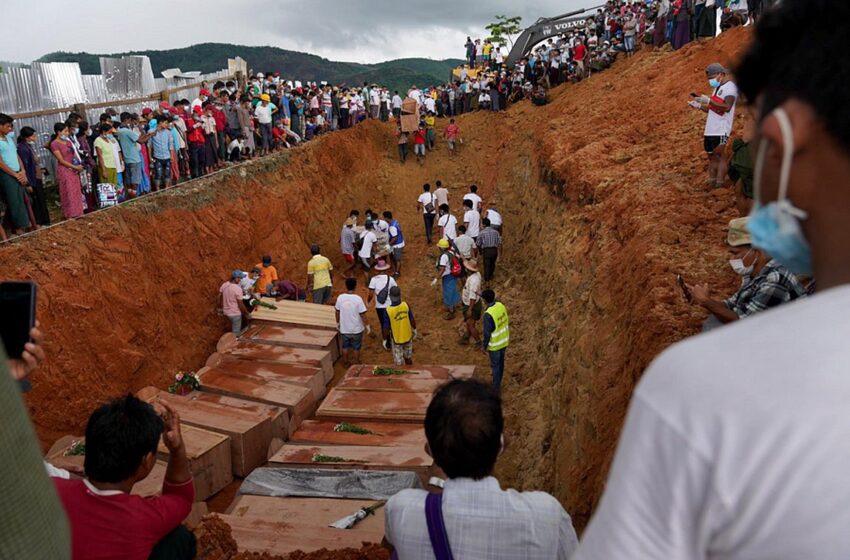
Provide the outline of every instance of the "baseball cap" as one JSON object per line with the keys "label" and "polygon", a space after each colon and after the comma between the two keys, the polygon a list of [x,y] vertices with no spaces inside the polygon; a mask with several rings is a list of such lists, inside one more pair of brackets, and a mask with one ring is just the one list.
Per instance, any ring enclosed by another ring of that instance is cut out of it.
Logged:
{"label": "baseball cap", "polygon": [[247,276],[244,272],[238,269],[232,272],[232,278],[235,279],[241,279]]}
{"label": "baseball cap", "polygon": [[719,63],[712,63],[707,66],[706,70],[706,74],[709,78],[717,75],[721,73],[726,73],[727,71],[723,65]]}
{"label": "baseball cap", "polygon": [[204,88],[200,90],[199,95],[202,95],[209,96],[210,94],[209,90],[205,88]]}
{"label": "baseball cap", "polygon": [[393,305],[397,305],[401,303],[401,299],[400,288],[397,286],[393,286],[389,291],[390,300]]}
{"label": "baseball cap", "polygon": [[737,247],[752,244],[752,237],[747,228],[748,217],[744,217],[731,220],[729,224],[729,230],[727,238],[727,243],[732,247]]}

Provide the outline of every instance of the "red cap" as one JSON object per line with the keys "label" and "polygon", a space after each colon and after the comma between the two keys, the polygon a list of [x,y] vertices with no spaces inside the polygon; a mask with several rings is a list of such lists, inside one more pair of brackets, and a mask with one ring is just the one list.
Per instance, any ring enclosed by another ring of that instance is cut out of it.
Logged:
{"label": "red cap", "polygon": [[197,105],[193,107],[193,112],[196,114],[202,114],[203,112],[203,111],[200,105]]}
{"label": "red cap", "polygon": [[205,88],[200,90],[199,95],[203,95],[208,96],[210,95],[210,93],[208,89]]}
{"label": "red cap", "polygon": [[146,107],[142,109],[141,114],[144,115],[150,114],[153,112],[152,109]]}

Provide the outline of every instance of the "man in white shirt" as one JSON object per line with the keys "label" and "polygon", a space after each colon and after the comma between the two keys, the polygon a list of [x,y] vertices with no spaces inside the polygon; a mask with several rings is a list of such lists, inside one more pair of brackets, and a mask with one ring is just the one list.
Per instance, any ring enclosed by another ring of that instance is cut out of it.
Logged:
{"label": "man in white shirt", "polygon": [[392,287],[397,286],[396,282],[388,272],[391,267],[385,260],[379,258],[374,267],[374,271],[378,273],[370,279],[368,286],[369,292],[367,298],[367,304],[371,304],[374,298],[376,312],[381,328],[383,340],[383,345],[386,350],[390,350],[390,323],[387,309],[391,303],[389,296],[389,291]]}
{"label": "man in white shirt", "polygon": [[478,186],[473,184],[469,188],[469,192],[463,196],[463,200],[473,200],[473,209],[480,213],[482,210],[482,198],[477,194],[478,190]]}
{"label": "man in white shirt", "polygon": [[430,112],[436,114],[436,103],[433,97],[429,94],[425,95],[424,103],[426,112]]}
{"label": "man in white shirt", "polygon": [[403,101],[397,90],[396,90],[391,100],[392,112],[394,118],[399,118],[401,114],[401,110]]}
{"label": "man in white shirt", "polygon": [[369,99],[370,105],[369,107],[371,115],[370,116],[374,119],[378,119],[380,114],[380,89],[373,85],[369,93]]}
{"label": "man in white shirt", "polygon": [[709,184],[716,187],[722,187],[725,183],[727,168],[725,153],[726,144],[732,132],[738,92],[737,86],[729,78],[726,70],[720,63],[712,63],[706,69],[706,75],[709,79],[709,84],[714,90],[712,96],[702,96],[690,101],[689,106],[707,112],[707,117],[704,135],[704,148],[708,156],[709,162],[708,166]]}
{"label": "man in white shirt", "polygon": [[460,254],[461,258],[468,260],[474,258],[475,241],[467,233],[467,229],[465,225],[458,225],[457,230],[459,235],[454,240],[454,246]]}
{"label": "man in white shirt", "polygon": [[489,220],[492,227],[501,234],[503,234],[503,221],[502,217],[495,207],[496,206],[490,205],[490,209],[489,207],[484,216]]}
{"label": "man in white shirt", "polygon": [[444,204],[439,207],[440,217],[438,221],[438,225],[441,229],[441,238],[446,239],[450,241],[457,237],[456,229],[457,223],[457,219],[450,213],[448,204]]}
{"label": "man in white shirt", "polygon": [[434,192],[434,195],[436,199],[436,205],[438,208],[444,204],[448,204],[449,202],[448,195],[449,197],[449,192],[447,188],[445,188],[440,180],[437,180],[435,184],[436,188]]}
{"label": "man in white shirt", "polygon": [[367,220],[364,225],[364,231],[359,235],[360,243],[360,248],[358,252],[358,256],[362,267],[364,271],[364,275],[365,283],[368,284],[369,280],[369,273],[371,269],[375,245],[377,241],[377,237],[374,231],[374,226],[372,222]]}
{"label": "man in white shirt", "polygon": [[361,297],[355,293],[358,281],[354,278],[345,279],[346,293],[338,295],[335,305],[336,318],[340,331],[343,362],[345,366],[360,363],[360,351],[362,347],[363,333],[365,329],[364,318],[367,309]]}
{"label": "man in white shirt", "polygon": [[426,183],[423,187],[423,192],[419,197],[417,201],[417,210],[423,213],[425,231],[426,239],[426,243],[430,246],[432,242],[432,232],[437,208],[436,199],[433,193],[431,193],[431,185]]}
{"label": "man in white shirt", "polygon": [[570,517],[554,497],[543,492],[503,491],[492,474],[496,461],[504,446],[503,433],[504,422],[500,399],[491,387],[477,380],[452,380],[436,392],[427,410],[424,424],[429,453],[448,477],[441,494],[429,495],[428,491],[417,489],[403,490],[387,501],[385,516],[385,539],[402,560],[433,560],[435,556],[428,526],[435,520],[426,521],[426,501],[438,500],[428,506],[438,517],[445,529],[446,544],[455,559],[526,560],[568,560],[576,547],[577,541]]}
{"label": "man in white shirt", "polygon": [[850,457],[850,376],[846,375],[850,358],[848,310],[850,306],[850,136],[850,98],[845,88],[824,88],[834,76],[850,74],[850,57],[837,57],[830,48],[811,48],[822,40],[821,23],[829,19],[838,38],[850,34],[850,3],[784,0],[764,15],[736,72],[743,97],[758,101],[754,148],[756,206],[747,223],[755,245],[795,273],[817,278],[819,293],[677,344],[660,356],[643,376],[634,396],[602,500],[585,534],[576,559],[649,558],[752,560],[842,560],[850,557],[850,478],[846,475]]}
{"label": "man in white shirt", "polygon": [[464,199],[463,204],[465,210],[463,220],[468,236],[474,240],[478,237],[480,229],[480,214],[473,208],[474,202],[469,199]]}

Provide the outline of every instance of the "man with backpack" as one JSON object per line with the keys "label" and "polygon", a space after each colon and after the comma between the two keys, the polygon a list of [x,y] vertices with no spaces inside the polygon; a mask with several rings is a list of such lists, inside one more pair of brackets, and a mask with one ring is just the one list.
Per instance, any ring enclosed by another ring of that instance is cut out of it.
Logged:
{"label": "man with backpack", "polygon": [[371,303],[374,298],[375,302],[375,308],[381,327],[384,348],[390,350],[390,323],[387,309],[390,305],[389,291],[398,284],[387,272],[391,267],[385,260],[379,259],[375,264],[374,269],[378,274],[372,277],[368,284],[369,293],[367,299],[367,305]]}
{"label": "man with backpack", "polygon": [[402,300],[399,286],[395,286],[390,289],[389,293],[391,304],[387,309],[391,330],[391,336],[394,364],[398,366],[405,364],[412,365],[412,342],[416,335],[416,322],[408,303]]}
{"label": "man with backpack", "polygon": [[441,252],[436,265],[438,276],[434,278],[432,285],[436,285],[439,279],[442,283],[442,289],[443,303],[446,309],[444,319],[449,320],[454,319],[456,307],[460,304],[461,299],[457,284],[458,279],[462,274],[462,265],[460,259],[450,249],[450,245],[448,239],[440,239],[437,244]]}

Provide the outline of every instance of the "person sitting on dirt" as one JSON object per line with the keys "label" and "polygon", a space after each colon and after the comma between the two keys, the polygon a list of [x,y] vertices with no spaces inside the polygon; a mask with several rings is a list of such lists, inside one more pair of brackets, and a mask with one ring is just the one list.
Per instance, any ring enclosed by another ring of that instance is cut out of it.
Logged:
{"label": "person sitting on dirt", "polygon": [[447,477],[441,495],[420,489],[403,490],[388,500],[385,515],[385,545],[406,560],[430,560],[449,557],[443,551],[450,550],[451,557],[462,559],[494,558],[494,551],[498,551],[498,558],[522,558],[528,560],[568,560],[577,547],[578,542],[571,518],[555,498],[544,492],[522,492],[501,489],[499,481],[492,476],[495,464],[505,445],[503,433],[504,423],[501,400],[492,387],[474,379],[450,381],[437,390],[427,409],[424,425],[427,442],[426,450]]}
{"label": "person sitting on dirt", "polygon": [[[158,409],[130,394],[101,406],[89,418],[85,432],[85,479],[54,479],[54,483],[70,523],[73,558],[119,558],[131,560],[164,559],[191,559],[195,557],[196,544],[194,535],[181,524],[191,511],[195,493],[178,414],[165,402],[157,403]],[[156,464],[160,438],[170,453],[160,496],[146,498],[131,494],[134,485],[148,477]]]}
{"label": "person sitting on dirt", "polygon": [[538,84],[534,91],[532,99],[532,103],[537,106],[542,106],[547,104],[548,100],[548,96],[546,88],[542,84]]}
{"label": "person sitting on dirt", "polygon": [[724,300],[715,300],[711,298],[709,289],[707,285],[684,286],[685,295],[692,304],[701,306],[711,313],[703,326],[703,332],[745,318],[757,313],[806,296],[806,290],[791,272],[764,252],[751,246],[752,240],[750,233],[746,229],[748,218],[738,218],[730,222],[727,242],[732,249],[735,257],[730,262],[731,267],[741,278],[741,287],[736,293]]}

